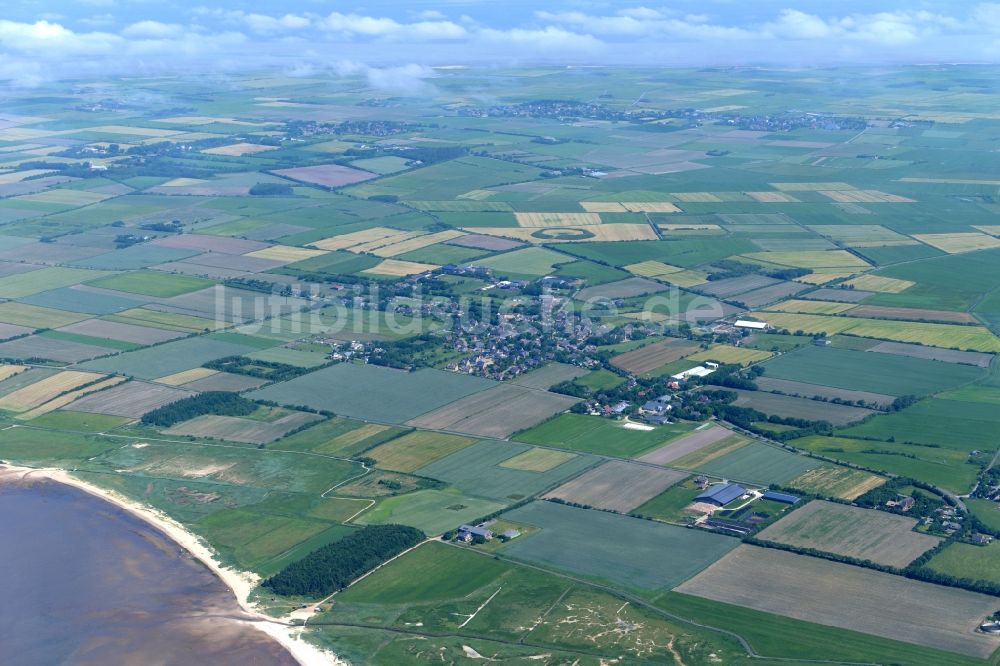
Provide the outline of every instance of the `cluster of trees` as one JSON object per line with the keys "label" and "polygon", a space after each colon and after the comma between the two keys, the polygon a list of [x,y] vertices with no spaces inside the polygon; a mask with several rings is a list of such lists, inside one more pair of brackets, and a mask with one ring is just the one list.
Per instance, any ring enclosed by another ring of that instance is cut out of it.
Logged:
{"label": "cluster of trees", "polygon": [[400,369],[411,370],[418,366],[429,365],[428,360],[433,358],[441,349],[444,341],[439,337],[429,333],[425,333],[414,337],[393,341],[380,342],[367,358],[371,364]]}
{"label": "cluster of trees", "polygon": [[264,581],[262,585],[279,595],[321,597],[345,588],[352,581],[409,548],[417,545],[427,537],[421,530],[407,526],[390,524],[386,525],[370,525],[336,542],[322,547]]}
{"label": "cluster of trees", "polygon": [[708,281],[715,281],[753,274],[759,274],[781,280],[788,280],[812,273],[811,269],[799,268],[767,269],[762,267],[734,260],[726,259],[712,263],[717,269],[708,275]]}
{"label": "cluster of trees", "polygon": [[[891,479],[880,487],[870,490],[854,500],[856,505],[867,508],[874,508],[915,518],[933,516],[935,511],[943,506],[945,502],[937,498],[937,490],[931,486],[915,479],[903,477],[898,477]],[[926,493],[916,492],[911,495],[914,500],[913,506],[905,512],[886,505],[890,500],[896,500],[905,487],[920,488],[927,491]]]}
{"label": "cluster of trees", "polygon": [[163,427],[169,427],[173,425],[202,415],[211,414],[230,416],[247,416],[257,409],[258,404],[235,393],[224,391],[208,391],[198,395],[176,401],[146,413],[142,418],[142,423]]}
{"label": "cluster of trees", "polygon": [[303,368],[277,362],[257,360],[241,356],[230,356],[206,362],[203,367],[220,371],[260,378],[272,381],[285,381],[309,372],[315,368]]}

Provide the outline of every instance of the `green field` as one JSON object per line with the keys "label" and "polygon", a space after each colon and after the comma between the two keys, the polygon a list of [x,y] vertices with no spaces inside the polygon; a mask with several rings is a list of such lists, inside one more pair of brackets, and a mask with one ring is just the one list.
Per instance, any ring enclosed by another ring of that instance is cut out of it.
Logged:
{"label": "green field", "polygon": [[841,388],[893,395],[923,395],[974,381],[986,374],[983,369],[972,366],[894,355],[825,347],[808,346],[792,353],[784,354],[764,362],[765,377],[819,384]]}
{"label": "green field", "polygon": [[[255,391],[248,395],[253,399],[271,400],[283,404],[304,405],[317,409],[334,411],[345,416],[388,423],[401,423],[473,393],[492,387],[494,382],[480,378],[428,369],[410,373],[376,366],[341,363],[300,377]],[[367,390],[361,393],[355,389],[363,385]]]}
{"label": "green field", "polygon": [[698,471],[721,478],[765,485],[774,483],[783,484],[811,469],[820,465],[819,461],[756,442],[752,442],[737,450],[700,465]]}
{"label": "green field", "polygon": [[200,278],[169,274],[146,272],[134,272],[114,275],[89,281],[90,286],[162,298],[172,297],[210,287],[214,284],[212,281]]}
{"label": "green field", "polygon": [[539,527],[541,531],[512,542],[502,552],[511,557],[635,589],[651,591],[671,587],[691,577],[740,543],[732,538],[608,513],[576,508],[544,501],[537,501],[505,514],[506,519]]}
{"label": "green field", "polygon": [[985,546],[958,542],[953,543],[931,559],[926,566],[932,570],[955,577],[989,581],[1000,585],[1000,542],[995,541]]}
{"label": "green field", "polygon": [[455,490],[421,490],[414,493],[385,498],[379,501],[374,507],[355,518],[354,522],[358,524],[403,524],[418,528],[428,534],[434,535],[455,529],[462,524],[494,512],[503,507],[501,503],[477,497],[471,497]]}
{"label": "green field", "polygon": [[412,472],[434,461],[451,454],[475,443],[476,439],[443,433],[418,431],[410,433],[369,450],[365,452],[365,456],[375,459],[380,468],[404,472]]}
{"label": "green field", "polygon": [[490,268],[499,275],[524,276],[540,277],[552,273],[558,264],[572,261],[572,257],[543,248],[529,247],[498,255],[487,259],[475,260],[474,265]]}
{"label": "green field", "polygon": [[697,424],[681,423],[661,425],[650,431],[625,429],[621,424],[598,417],[576,414],[562,414],[516,436],[521,442],[568,449],[588,453],[619,457],[636,457],[692,430]]}
{"label": "green field", "polygon": [[530,446],[511,442],[484,440],[431,463],[417,470],[416,474],[447,482],[469,494],[510,503],[516,502],[541,492],[569,477],[574,476],[597,463],[597,458],[587,455],[578,455],[542,472],[504,466],[503,463],[531,450]]}

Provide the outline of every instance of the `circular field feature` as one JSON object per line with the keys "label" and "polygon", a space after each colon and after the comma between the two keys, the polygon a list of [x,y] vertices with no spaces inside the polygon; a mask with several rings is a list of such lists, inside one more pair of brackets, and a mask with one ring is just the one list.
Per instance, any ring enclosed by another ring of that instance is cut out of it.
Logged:
{"label": "circular field feature", "polygon": [[578,228],[544,228],[536,231],[531,234],[534,238],[556,240],[581,240],[594,237],[593,233],[587,230]]}

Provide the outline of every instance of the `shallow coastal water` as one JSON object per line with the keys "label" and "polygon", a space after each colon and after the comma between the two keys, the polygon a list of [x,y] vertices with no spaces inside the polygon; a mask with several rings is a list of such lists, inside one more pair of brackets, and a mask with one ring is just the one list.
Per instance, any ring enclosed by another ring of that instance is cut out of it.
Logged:
{"label": "shallow coastal water", "polygon": [[292,665],[297,662],[277,643],[249,625],[228,588],[206,568],[162,534],[134,516],[83,491],[51,481],[5,481],[0,484],[0,581],[0,664],[38,665],[65,664],[119,664],[148,666],[202,664],[225,665]]}

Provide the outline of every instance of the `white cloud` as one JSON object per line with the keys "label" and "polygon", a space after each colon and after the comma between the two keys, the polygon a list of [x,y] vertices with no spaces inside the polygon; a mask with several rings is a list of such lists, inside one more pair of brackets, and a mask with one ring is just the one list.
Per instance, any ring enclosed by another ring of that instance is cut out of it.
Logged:
{"label": "white cloud", "polygon": [[168,24],[150,20],[144,20],[132,24],[124,28],[121,32],[123,36],[128,37],[146,39],[161,39],[169,37],[175,37],[183,34],[184,30],[182,26],[175,24]]}

